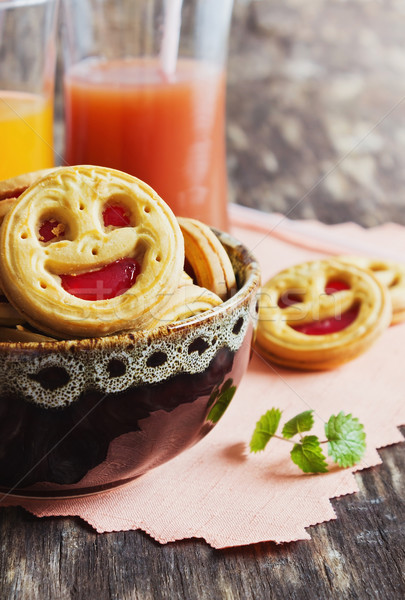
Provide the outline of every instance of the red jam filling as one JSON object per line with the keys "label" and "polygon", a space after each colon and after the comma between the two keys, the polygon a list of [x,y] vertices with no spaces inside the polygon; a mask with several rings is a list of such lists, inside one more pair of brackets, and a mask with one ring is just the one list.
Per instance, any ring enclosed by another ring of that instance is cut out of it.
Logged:
{"label": "red jam filling", "polygon": [[110,299],[125,293],[135,282],[140,272],[140,266],[137,261],[131,258],[122,258],[98,270],[76,275],[61,275],[62,287],[70,294],[81,299],[91,301]]}
{"label": "red jam filling", "polygon": [[333,280],[328,282],[325,288],[325,290],[326,294],[330,295],[336,292],[350,289],[350,287],[345,281],[339,280]]}
{"label": "red jam filling", "polygon": [[357,318],[359,311],[359,305],[352,307],[340,315],[305,324],[292,326],[293,329],[299,332],[309,335],[325,335],[341,331],[347,327]]}
{"label": "red jam filling", "polygon": [[130,216],[124,207],[117,205],[107,205],[103,212],[103,221],[105,227],[111,226],[118,227],[126,227],[130,225]]}
{"label": "red jam filling", "polygon": [[41,225],[39,229],[39,237],[40,241],[44,242],[48,242],[52,240],[60,237],[64,234],[65,228],[63,224],[59,222],[52,218],[51,219],[44,221]]}

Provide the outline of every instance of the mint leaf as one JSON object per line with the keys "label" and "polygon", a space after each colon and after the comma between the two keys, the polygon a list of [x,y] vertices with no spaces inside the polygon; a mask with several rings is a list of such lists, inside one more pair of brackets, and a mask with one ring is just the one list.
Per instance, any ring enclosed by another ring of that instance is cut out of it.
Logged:
{"label": "mint leaf", "polygon": [[267,444],[277,431],[281,417],[281,410],[273,408],[265,413],[256,424],[256,425],[250,444],[250,452],[256,452],[264,450]]}
{"label": "mint leaf", "polygon": [[297,415],[290,420],[286,422],[283,428],[282,433],[283,437],[288,439],[299,433],[311,430],[314,423],[313,415],[313,410],[309,410],[301,413]]}
{"label": "mint leaf", "polygon": [[304,436],[299,443],[295,444],[291,452],[291,457],[294,463],[306,473],[322,473],[328,471],[325,456],[324,456],[317,436],[312,435],[310,436]]}
{"label": "mint leaf", "polygon": [[325,425],[325,431],[328,442],[328,450],[329,454],[338,465],[342,467],[350,467],[356,464],[362,457],[366,448],[366,436],[363,425],[355,418],[350,414],[346,415],[342,411],[336,416],[332,415],[329,420]]}
{"label": "mint leaf", "polygon": [[225,412],[233,397],[236,391],[236,386],[232,386],[232,379],[228,379],[223,385],[221,391],[217,396],[214,403],[211,408],[207,417],[212,423],[217,423],[222,416]]}

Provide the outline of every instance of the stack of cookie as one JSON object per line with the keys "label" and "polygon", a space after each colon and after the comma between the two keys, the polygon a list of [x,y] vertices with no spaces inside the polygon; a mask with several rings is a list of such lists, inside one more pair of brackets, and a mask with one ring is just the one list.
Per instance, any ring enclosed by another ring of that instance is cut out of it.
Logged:
{"label": "stack of cookie", "polygon": [[0,184],[0,251],[1,255],[0,272],[1,299],[0,306],[0,340],[5,341],[44,341],[55,338],[62,339],[105,336],[124,331],[148,329],[180,320],[213,309],[236,292],[235,276],[228,256],[218,239],[208,226],[190,219],[176,219],[169,207],[151,188],[139,180],[122,172],[95,166],[76,166],[22,176]]}

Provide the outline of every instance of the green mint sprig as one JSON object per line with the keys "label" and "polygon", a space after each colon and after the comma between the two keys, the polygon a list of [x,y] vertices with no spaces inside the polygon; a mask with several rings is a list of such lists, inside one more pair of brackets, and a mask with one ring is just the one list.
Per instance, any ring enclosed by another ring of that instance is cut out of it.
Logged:
{"label": "green mint sprig", "polygon": [[[294,445],[290,453],[294,463],[305,473],[323,473],[328,471],[326,459],[321,444],[327,444],[328,454],[340,467],[353,467],[362,457],[366,448],[366,437],[363,426],[358,419],[342,412],[335,416],[331,416],[325,426],[326,440],[322,441],[315,435],[301,435],[312,429],[314,423],[313,410],[309,410],[298,414],[283,425],[281,436],[277,434],[282,414],[278,408],[272,408],[265,413],[256,424],[250,443],[250,451],[256,453],[264,450],[270,440],[274,437],[288,441]],[[297,435],[299,440],[291,440]]]}

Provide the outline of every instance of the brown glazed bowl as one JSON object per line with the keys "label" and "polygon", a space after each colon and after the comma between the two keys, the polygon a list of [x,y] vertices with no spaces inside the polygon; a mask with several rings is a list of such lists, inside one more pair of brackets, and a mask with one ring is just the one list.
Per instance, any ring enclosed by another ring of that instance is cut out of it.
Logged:
{"label": "brown glazed bowl", "polygon": [[124,484],[174,457],[208,433],[225,411],[247,367],[254,327],[256,295],[260,280],[259,267],[250,253],[231,236],[217,232],[232,261],[238,284],[238,293],[217,308],[178,324],[164,325],[152,331],[125,333],[108,337],[79,340],[23,343],[0,343],[0,492],[19,496],[42,497],[62,497],[89,494]]}

